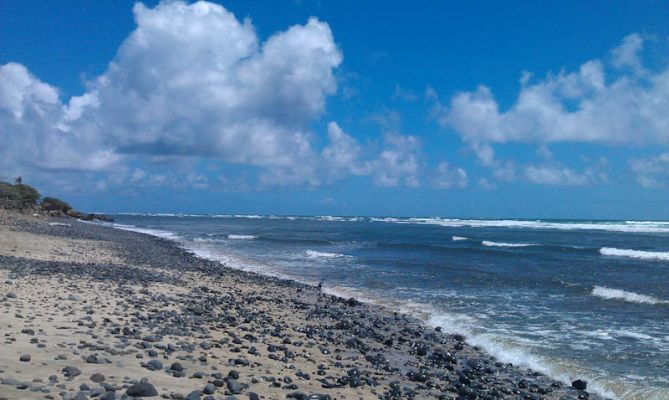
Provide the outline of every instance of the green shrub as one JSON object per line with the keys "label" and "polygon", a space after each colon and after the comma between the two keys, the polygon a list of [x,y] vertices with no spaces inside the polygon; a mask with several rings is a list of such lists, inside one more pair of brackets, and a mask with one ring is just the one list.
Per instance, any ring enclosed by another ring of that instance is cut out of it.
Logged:
{"label": "green shrub", "polygon": [[36,189],[28,185],[20,184],[12,185],[6,182],[0,182],[0,208],[19,210],[22,210],[34,207],[41,196]]}
{"label": "green shrub", "polygon": [[61,211],[64,213],[66,213],[73,208],[66,202],[56,198],[52,197],[44,197],[41,202],[40,205],[41,208],[47,211]]}

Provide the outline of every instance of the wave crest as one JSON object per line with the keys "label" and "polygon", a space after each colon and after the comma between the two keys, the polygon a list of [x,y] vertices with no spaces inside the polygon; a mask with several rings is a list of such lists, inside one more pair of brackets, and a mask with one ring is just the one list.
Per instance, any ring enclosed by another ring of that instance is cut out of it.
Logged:
{"label": "wave crest", "polygon": [[257,236],[253,235],[248,235],[232,234],[228,234],[227,237],[227,239],[236,240],[252,240],[257,238]]}
{"label": "wave crest", "polygon": [[306,249],[305,254],[308,258],[326,258],[330,259],[335,258],[343,258],[348,257],[348,256],[344,254],[336,253],[322,252],[313,250],[307,250]]}
{"label": "wave crest", "polygon": [[525,247],[534,246],[534,244],[520,243],[514,243],[498,242],[486,241],[482,241],[482,245],[484,246],[495,247]]}
{"label": "wave crest", "polygon": [[614,248],[604,247],[600,249],[600,254],[608,256],[626,257],[651,260],[656,260],[669,261],[669,252],[661,252],[647,251],[627,249],[622,249]]}
{"label": "wave crest", "polygon": [[605,299],[622,300],[635,303],[646,304],[669,304],[669,301],[660,299],[650,296],[628,291],[600,286],[593,286],[592,295],[598,297]]}

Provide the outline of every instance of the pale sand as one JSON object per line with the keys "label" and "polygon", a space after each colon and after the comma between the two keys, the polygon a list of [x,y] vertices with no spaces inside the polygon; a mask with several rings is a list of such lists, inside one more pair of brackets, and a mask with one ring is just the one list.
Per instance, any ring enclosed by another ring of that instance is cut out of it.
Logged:
{"label": "pale sand", "polygon": [[[132,354],[112,355],[80,348],[82,343],[96,343],[111,346],[123,343],[107,332],[108,326],[101,324],[105,317],[122,325],[133,319],[133,313],[145,313],[142,309],[132,309],[116,290],[121,288],[135,299],[146,298],[146,303],[151,303],[151,296],[162,294],[172,297],[186,296],[195,287],[203,286],[234,289],[237,296],[254,295],[258,289],[240,282],[230,282],[220,278],[213,278],[194,272],[178,273],[184,286],[157,283],[150,286],[150,293],[141,285],[122,285],[72,277],[62,274],[45,276],[31,275],[17,279],[9,279],[9,271],[0,270],[0,294],[14,292],[18,297],[0,304],[0,333],[5,339],[0,356],[0,376],[9,376],[22,382],[42,384],[54,398],[60,398],[59,392],[76,393],[83,382],[95,388],[89,377],[96,372],[105,375],[107,383],[122,384],[132,379],[147,377],[160,393],[178,392],[184,394],[204,387],[203,380],[187,378],[195,371],[209,373],[213,366],[225,376],[232,369],[244,370],[239,382],[251,384],[250,390],[267,399],[284,399],[290,391],[280,388],[269,387],[263,376],[295,376],[296,370],[313,371],[320,362],[332,366],[333,356],[323,356],[313,341],[309,348],[284,345],[297,355],[289,364],[277,360],[231,351],[230,347],[212,348],[206,351],[199,349],[192,353],[176,351],[167,359],[158,357],[166,367],[175,361],[181,362],[188,373],[187,377],[178,379],[160,371],[150,371],[140,366],[140,361],[150,361],[143,349],[128,346]],[[109,243],[28,233],[0,225],[0,255],[51,261],[106,264],[112,263],[123,269],[123,263]],[[0,385],[0,395],[12,399],[44,399],[45,393],[17,389],[9,385]],[[369,389],[338,388],[326,391],[334,398],[377,398]],[[292,326],[299,326],[302,321],[294,321],[298,316],[285,314],[278,308],[260,310]],[[320,393],[324,391],[312,371],[312,379],[298,381],[300,391]],[[61,371],[65,366],[74,366],[83,371],[81,375],[71,380],[66,380]],[[84,360],[90,353],[112,360],[111,364],[89,364]],[[250,367],[236,368],[228,365],[228,359],[247,358],[252,362]],[[293,341],[310,341],[305,335],[291,329],[289,333]],[[229,335],[213,331],[208,341],[227,340]],[[48,385],[50,375],[56,375],[59,381],[53,386]],[[21,354],[31,354],[31,361],[19,362]],[[25,328],[34,329],[35,336],[21,333]],[[36,348],[36,343],[29,343],[34,337],[46,347]],[[189,341],[197,345],[204,340],[193,336]],[[263,353],[267,344],[258,343],[256,347]],[[196,360],[201,356],[207,356],[207,365]],[[252,378],[256,378],[262,383],[252,384]],[[178,360],[179,355],[194,359]],[[184,339],[174,337],[172,343]],[[57,359],[57,355],[64,355],[66,359]],[[171,342],[166,337],[164,343]],[[240,336],[246,333],[241,329]]]}
{"label": "pale sand", "polygon": [[[115,255],[114,251],[108,243],[90,240],[66,238],[42,235],[19,231],[4,224],[0,224],[0,255],[48,261],[78,262],[83,263],[91,262],[121,264],[122,260]],[[26,220],[35,220],[47,224],[49,222],[26,216]]]}
{"label": "pale sand", "polygon": [[[80,384],[85,383],[92,387],[97,386],[88,379],[94,373],[103,373],[107,382],[121,384],[125,377],[136,379],[147,377],[160,393],[178,392],[185,394],[204,386],[200,379],[174,378],[162,371],[150,371],[140,366],[136,354],[144,354],[143,350],[131,347],[132,354],[111,356],[105,353],[78,348],[81,343],[104,343],[109,346],[119,342],[101,324],[103,318],[108,317],[121,324],[132,318],[132,313],[144,311],[130,309],[105,282],[78,282],[63,276],[40,277],[35,275],[6,283],[8,273],[0,270],[0,292],[17,292],[17,299],[6,302],[0,309],[0,333],[17,339],[11,346],[3,345],[0,354],[0,369],[21,382],[32,382],[39,378],[46,384],[50,375],[58,375],[58,382],[51,394],[55,396],[61,390],[76,393]],[[244,368],[240,383],[250,383],[253,377],[293,375],[299,369],[310,371],[321,362],[330,364],[332,360],[320,354],[318,348],[307,349],[294,347],[296,358],[291,364],[294,369],[279,361],[244,354],[252,363],[251,367]],[[224,376],[233,368],[228,365],[228,359],[241,357],[239,353],[232,353],[229,348],[212,348],[193,352],[194,360],[178,360],[176,356],[192,354],[177,351],[168,360],[158,357],[166,367],[173,361],[181,361],[189,375],[196,371],[209,372],[213,364]],[[44,393],[36,393],[1,385],[0,393],[11,399],[44,399]],[[280,388],[270,388],[267,383],[252,385],[251,390],[268,399],[284,399],[287,392]],[[187,295],[192,288],[161,284],[151,286],[151,294],[161,293],[171,296]],[[338,398],[377,398],[369,392],[367,397],[363,391],[345,388],[326,391],[332,396]],[[313,380],[299,382],[300,390],[308,392],[323,392],[320,383]],[[209,278],[189,272],[184,279],[198,285],[213,284]],[[67,366],[75,366],[83,372],[73,380],[66,380],[60,370]],[[101,358],[109,358],[113,364],[87,364],[84,359],[91,354],[99,354]],[[124,285],[124,290],[132,291],[135,298],[148,297],[141,286]],[[47,346],[39,349],[29,341],[34,337]],[[214,332],[208,340],[213,341],[226,338],[223,334]],[[31,362],[18,362],[21,354],[31,354]],[[294,340],[309,340],[297,332],[290,332]],[[26,328],[33,328],[35,336],[19,333]],[[206,367],[196,359],[203,354],[208,360]],[[90,316],[89,326],[80,326],[80,320]],[[198,344],[203,341],[194,336],[189,342]],[[81,300],[68,300],[69,295],[79,295]],[[67,356],[65,360],[55,359],[60,354]],[[86,314],[94,309],[95,315]],[[150,361],[145,355],[143,361]]]}

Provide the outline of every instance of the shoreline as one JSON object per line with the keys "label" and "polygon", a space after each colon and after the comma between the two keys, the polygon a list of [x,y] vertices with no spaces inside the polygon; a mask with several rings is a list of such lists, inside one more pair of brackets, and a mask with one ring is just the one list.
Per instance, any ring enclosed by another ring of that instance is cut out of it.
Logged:
{"label": "shoreline", "polygon": [[[59,254],[12,254],[11,249],[0,249],[0,305],[0,319],[8,326],[0,329],[6,340],[0,358],[0,398],[91,398],[95,390],[98,398],[119,398],[131,388],[151,386],[162,398],[222,398],[231,394],[240,398],[310,398],[327,398],[488,398],[603,399],[598,395],[577,390],[544,375],[499,362],[480,349],[466,343],[464,336],[442,333],[419,320],[383,307],[326,294],[311,286],[294,281],[231,268],[217,262],[198,258],[172,241],[138,233],[67,220],[72,226],[50,225],[43,219],[0,214],[0,226],[7,232],[26,234],[36,241],[60,240]],[[60,340],[59,329],[78,334],[79,342]],[[81,376],[64,378],[62,368],[70,366],[80,369]],[[106,386],[90,380],[92,372],[106,375]],[[29,307],[53,310],[51,318]],[[186,367],[180,372],[171,367],[176,361]],[[18,361],[24,355],[30,355],[30,361]]]}

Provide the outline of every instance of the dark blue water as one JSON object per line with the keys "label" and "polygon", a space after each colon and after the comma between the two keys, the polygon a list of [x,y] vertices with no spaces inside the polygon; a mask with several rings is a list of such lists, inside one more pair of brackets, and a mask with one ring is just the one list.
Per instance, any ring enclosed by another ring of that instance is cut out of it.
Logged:
{"label": "dark blue water", "polygon": [[448,331],[466,334],[471,343],[479,345],[500,359],[533,368],[564,380],[586,377],[593,390],[621,399],[669,399],[669,222],[469,220],[430,218],[397,218],[117,215],[119,227],[170,237],[200,256],[219,260],[233,267],[287,277],[314,284],[322,281],[328,291],[386,305],[423,319]]}

